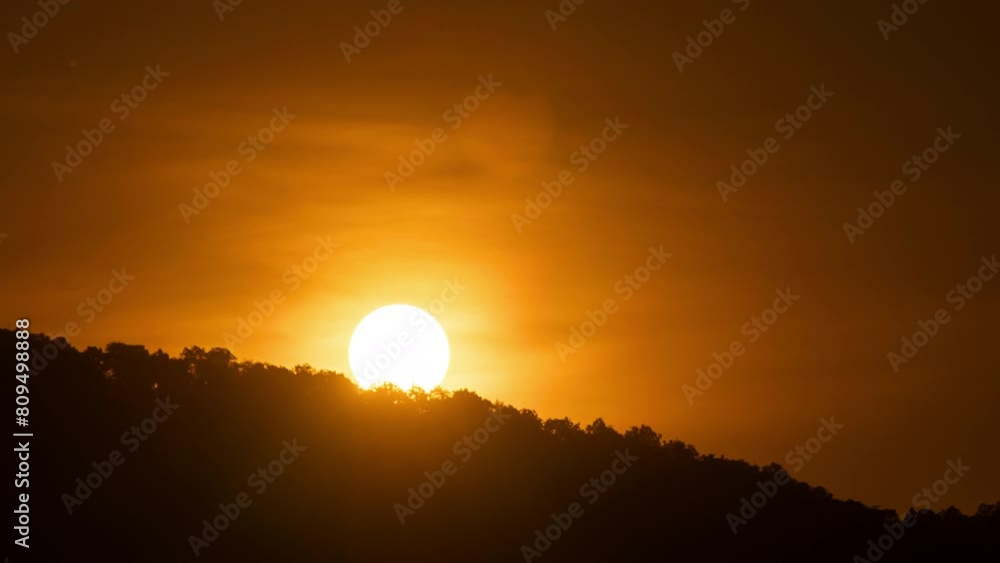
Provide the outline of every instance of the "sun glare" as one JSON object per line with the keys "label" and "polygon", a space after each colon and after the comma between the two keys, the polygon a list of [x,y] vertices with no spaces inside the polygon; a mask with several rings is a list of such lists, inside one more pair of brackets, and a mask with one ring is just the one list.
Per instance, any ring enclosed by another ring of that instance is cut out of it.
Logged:
{"label": "sun glare", "polygon": [[442,327],[434,317],[422,309],[410,305],[396,304],[382,307],[368,314],[356,327],[349,343],[349,362],[354,376],[359,385],[365,389],[384,383],[391,383],[403,389],[409,389],[414,386],[430,391],[444,380],[450,362],[450,349],[447,337]]}

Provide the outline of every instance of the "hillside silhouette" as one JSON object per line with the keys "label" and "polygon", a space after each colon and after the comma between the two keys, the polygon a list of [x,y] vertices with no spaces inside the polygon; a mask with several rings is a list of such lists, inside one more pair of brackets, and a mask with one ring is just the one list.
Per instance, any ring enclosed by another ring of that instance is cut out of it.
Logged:
{"label": "hillside silhouette", "polygon": [[[759,484],[780,479],[782,468],[700,454],[693,446],[663,437],[646,425],[619,432],[598,419],[584,426],[567,419],[541,419],[535,412],[487,400],[469,391],[403,391],[388,386],[364,392],[342,374],[299,366],[291,369],[255,362],[239,362],[227,349],[188,348],[177,357],[122,343],[82,350],[38,335],[31,340],[32,351],[58,351],[50,361],[38,355],[30,381],[31,411],[31,442],[31,550],[8,546],[10,561],[134,561],[431,562],[788,561],[997,561],[1000,554],[1000,503],[982,505],[974,516],[951,509],[908,513],[914,526],[903,527],[896,512],[832,497],[825,489],[794,480],[781,486],[734,534],[727,514],[740,514],[741,500],[763,490]],[[892,530],[904,532],[884,553],[871,547]],[[0,347],[14,349],[14,333],[1,330]],[[226,526],[215,534],[205,529],[214,519]],[[146,418],[159,418],[154,431],[141,425]],[[548,544],[538,537],[554,525]]]}

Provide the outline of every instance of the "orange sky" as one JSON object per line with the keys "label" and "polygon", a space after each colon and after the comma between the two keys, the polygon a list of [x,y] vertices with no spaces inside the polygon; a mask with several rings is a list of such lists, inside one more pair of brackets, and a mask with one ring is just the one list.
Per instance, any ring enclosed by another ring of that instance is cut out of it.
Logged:
{"label": "orange sky", "polygon": [[[277,288],[288,297],[235,352],[241,358],[348,371],[347,341],[364,314],[389,302],[429,306],[450,283],[465,287],[440,316],[454,353],[445,388],[465,388],[555,417],[569,416],[585,423],[600,415],[620,429],[642,422],[708,452],[768,464],[815,435],[823,416],[846,426],[796,477],[872,504],[903,509],[957,457],[974,469],[940,502],[968,509],[1000,498],[994,410],[999,391],[992,345],[999,279],[955,312],[946,295],[1000,249],[995,227],[996,116],[990,70],[967,53],[986,50],[987,35],[962,31],[958,7],[929,3],[886,42],[875,23],[891,11],[880,3],[831,4],[714,2],[682,7],[649,2],[586,2],[553,31],[543,12],[557,2],[407,1],[386,28],[347,63],[341,47],[388,2],[241,3],[221,21],[209,3],[71,3],[3,62],[3,166],[0,258],[6,274],[0,309],[7,319],[28,315],[38,329],[53,333],[76,321],[78,347],[119,340],[177,353],[186,346],[223,346],[223,336]],[[940,307],[952,312],[951,321],[896,374],[885,356]],[[898,178],[910,188],[852,245],[842,228]],[[728,7],[736,19],[680,73],[671,55]],[[726,202],[715,185],[772,136],[781,146]],[[914,183],[900,167],[950,125],[961,137]],[[682,390],[738,339],[746,351],[691,406]],[[107,118],[115,128],[60,182],[51,165]],[[564,362],[556,347],[609,298],[617,308],[604,325]],[[439,128],[447,136],[405,182],[390,188],[384,175]],[[741,328],[787,288],[801,297],[754,343]],[[565,169],[573,181],[522,232],[513,218]],[[834,94],[788,139],[776,124],[822,85]],[[233,159],[241,171],[195,216],[178,210]],[[123,268],[136,278],[98,314],[78,308]],[[661,246],[671,257],[626,299],[620,283]],[[293,284],[285,272],[315,252],[319,236],[339,245],[313,273]],[[158,65],[167,74],[123,119],[120,99]],[[583,171],[579,152],[617,118],[627,125]],[[294,114],[261,150],[240,144],[272,123],[275,108]],[[459,120],[453,108],[490,76],[499,84]],[[38,8],[20,0],[0,7],[6,29]]]}

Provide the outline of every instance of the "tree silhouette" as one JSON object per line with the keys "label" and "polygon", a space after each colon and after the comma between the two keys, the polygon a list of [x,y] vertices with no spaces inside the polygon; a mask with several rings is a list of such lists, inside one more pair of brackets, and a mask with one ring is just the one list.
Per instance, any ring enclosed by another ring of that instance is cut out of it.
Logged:
{"label": "tree silhouette", "polygon": [[[119,342],[102,349],[67,347],[31,377],[32,476],[32,555],[44,561],[190,561],[196,558],[188,541],[240,494],[248,491],[252,501],[197,557],[205,561],[525,561],[521,549],[577,502],[584,511],[540,556],[541,561],[849,561],[860,556],[899,518],[894,512],[834,498],[824,489],[791,479],[734,535],[726,518],[764,481],[775,479],[783,469],[777,463],[762,467],[699,452],[689,444],[664,438],[645,424],[620,433],[598,418],[584,428],[567,418],[542,420],[536,412],[485,399],[469,391],[403,390],[387,385],[363,392],[343,375],[302,365],[289,369],[257,362],[240,362],[226,349],[187,348],[177,358]],[[983,504],[973,516],[951,509],[910,514],[917,520],[879,561],[996,561],[1000,550],[1000,503]],[[68,515],[64,499],[117,449],[125,459]],[[274,460],[292,439],[306,449],[258,495],[247,479]],[[178,407],[132,452],[123,444],[120,436],[143,421],[167,398]],[[612,468],[618,453],[639,458],[591,503],[583,487]],[[423,485],[434,490],[401,524],[395,508]],[[3,329],[0,340],[6,349],[14,349],[14,333]],[[32,338],[32,349],[40,349],[50,340],[43,335]],[[444,475],[446,461],[454,465],[454,474]]]}

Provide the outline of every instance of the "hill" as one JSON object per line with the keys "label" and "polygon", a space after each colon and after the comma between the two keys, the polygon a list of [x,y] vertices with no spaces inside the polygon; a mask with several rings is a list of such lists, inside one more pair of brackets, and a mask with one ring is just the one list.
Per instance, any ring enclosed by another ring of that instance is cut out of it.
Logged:
{"label": "hill", "polygon": [[[10,560],[79,561],[398,561],[790,561],[996,561],[1000,550],[1000,503],[982,506],[974,516],[956,510],[909,512],[902,523],[895,512],[832,497],[825,489],[792,479],[777,465],[760,467],[738,460],[700,454],[689,444],[664,438],[646,425],[619,432],[598,419],[584,426],[567,419],[541,419],[535,412],[488,400],[468,391],[402,391],[391,386],[362,392],[344,375],[303,366],[291,368],[239,361],[225,349],[188,348],[178,358],[121,343],[81,350],[42,335],[33,337],[29,426],[15,431],[30,432],[30,487],[13,489],[9,495],[30,492],[30,550],[9,547]],[[14,333],[1,330],[0,347],[14,350]]]}

